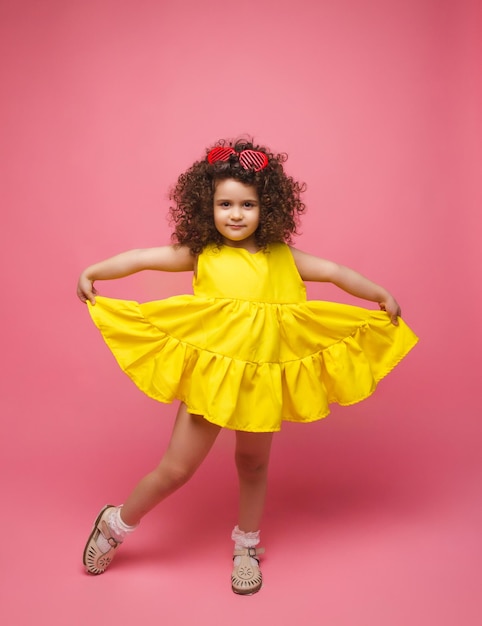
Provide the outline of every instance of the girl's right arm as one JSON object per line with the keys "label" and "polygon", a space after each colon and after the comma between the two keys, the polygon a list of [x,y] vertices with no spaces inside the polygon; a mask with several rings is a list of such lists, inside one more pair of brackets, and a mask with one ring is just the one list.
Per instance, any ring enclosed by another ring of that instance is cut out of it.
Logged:
{"label": "girl's right arm", "polygon": [[143,270],[176,271],[193,271],[195,264],[195,258],[186,246],[165,246],[161,247],[130,250],[90,266],[83,271],[79,278],[77,289],[77,294],[82,302],[90,301],[94,305],[96,292],[94,285],[95,280],[105,280],[121,278]]}

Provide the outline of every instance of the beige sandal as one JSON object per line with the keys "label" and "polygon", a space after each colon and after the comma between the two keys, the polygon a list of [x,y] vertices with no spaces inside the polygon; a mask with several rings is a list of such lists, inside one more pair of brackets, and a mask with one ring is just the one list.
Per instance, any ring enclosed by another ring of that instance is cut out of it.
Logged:
{"label": "beige sandal", "polygon": [[[245,548],[233,551],[233,557],[240,557],[238,565],[235,565],[231,576],[232,584],[232,589],[234,593],[242,595],[251,595],[259,591],[262,585],[262,575],[259,566],[259,560],[256,556],[265,552],[265,548]],[[253,565],[251,559],[254,559],[258,564]]]}
{"label": "beige sandal", "polygon": [[[86,544],[83,555],[83,563],[89,573],[97,575],[103,573],[110,564],[119,545],[122,543],[113,537],[107,522],[107,518],[112,509],[117,508],[112,505],[106,505],[100,512],[95,522],[91,533]],[[102,552],[99,547],[97,541],[101,534],[110,546],[110,550]]]}

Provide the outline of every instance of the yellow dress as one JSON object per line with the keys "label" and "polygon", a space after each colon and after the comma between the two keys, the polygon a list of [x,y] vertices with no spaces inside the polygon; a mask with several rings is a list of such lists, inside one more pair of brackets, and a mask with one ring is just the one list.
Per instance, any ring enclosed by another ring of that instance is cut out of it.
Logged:
{"label": "yellow dress", "polygon": [[386,313],[337,303],[306,300],[306,291],[288,246],[280,242],[254,254],[238,248],[209,246],[198,257],[197,274],[193,280],[194,295],[183,295],[146,303],[97,297],[95,306],[88,305],[91,315],[120,366],[142,391],[158,401],[169,403],[177,398],[186,404],[189,412],[202,415],[211,422],[230,429],[254,432],[279,431],[282,421],[309,422],[325,417],[329,412],[329,403],[348,405],[361,401],[373,392],[377,384],[415,345],[418,339],[401,319],[399,327],[392,325]]}

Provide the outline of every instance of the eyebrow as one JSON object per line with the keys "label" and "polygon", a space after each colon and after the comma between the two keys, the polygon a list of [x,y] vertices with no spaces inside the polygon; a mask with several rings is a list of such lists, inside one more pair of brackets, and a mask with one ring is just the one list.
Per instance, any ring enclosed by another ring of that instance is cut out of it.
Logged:
{"label": "eyebrow", "polygon": [[[247,198],[243,199],[243,202],[247,202],[258,203],[258,202],[259,201],[254,198]],[[232,198],[224,198],[220,197],[215,199],[218,201],[227,202],[225,201],[231,202],[232,200]]]}

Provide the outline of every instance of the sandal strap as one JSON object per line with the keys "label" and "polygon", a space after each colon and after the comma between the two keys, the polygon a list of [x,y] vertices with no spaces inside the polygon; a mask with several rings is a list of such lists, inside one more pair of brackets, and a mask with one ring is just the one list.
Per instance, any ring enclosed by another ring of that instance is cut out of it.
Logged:
{"label": "sandal strap", "polygon": [[112,548],[115,548],[123,542],[112,536],[111,531],[108,525],[105,520],[102,520],[99,526],[99,530],[104,537]]}
{"label": "sandal strap", "polygon": [[265,548],[249,547],[250,548],[245,548],[233,551],[233,556],[247,556],[255,558],[258,555],[265,553]]}

